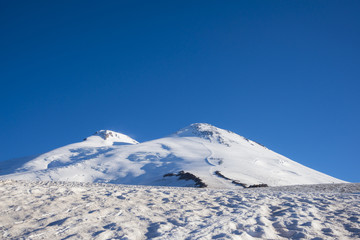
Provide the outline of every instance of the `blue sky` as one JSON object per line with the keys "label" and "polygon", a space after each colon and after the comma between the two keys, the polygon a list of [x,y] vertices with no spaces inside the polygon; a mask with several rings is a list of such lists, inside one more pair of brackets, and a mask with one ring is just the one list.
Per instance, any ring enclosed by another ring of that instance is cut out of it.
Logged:
{"label": "blue sky", "polygon": [[307,166],[347,181],[360,182],[359,168],[360,102],[360,1],[308,1],[0,1],[1,52],[0,57],[0,127],[1,160],[42,153],[67,144],[79,141],[100,129],[110,129],[130,135],[140,142],[162,137],[194,122],[206,122],[235,132],[265,145],[269,148]]}

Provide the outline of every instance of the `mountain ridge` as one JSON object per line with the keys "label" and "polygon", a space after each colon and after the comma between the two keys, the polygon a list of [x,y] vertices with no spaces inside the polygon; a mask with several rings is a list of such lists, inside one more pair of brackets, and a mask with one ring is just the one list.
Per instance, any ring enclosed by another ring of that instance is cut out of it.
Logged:
{"label": "mountain ridge", "polygon": [[59,181],[102,182],[123,184],[173,186],[232,188],[255,186],[276,186],[302,184],[333,183],[342,183],[343,181],[311,169],[270,150],[255,142],[230,131],[222,129],[206,123],[195,123],[179,130],[173,134],[166,137],[140,143],[126,135],[109,130],[101,130],[88,137],[82,142],[67,145],[43,154],[27,162],[6,175],[0,175],[0,179],[40,180]]}
{"label": "mountain ridge", "polygon": [[139,142],[124,134],[110,130],[99,130],[92,135],[84,139],[84,141],[88,141],[93,139],[94,138],[99,137],[105,141],[115,143],[113,142],[119,143],[138,144]]}

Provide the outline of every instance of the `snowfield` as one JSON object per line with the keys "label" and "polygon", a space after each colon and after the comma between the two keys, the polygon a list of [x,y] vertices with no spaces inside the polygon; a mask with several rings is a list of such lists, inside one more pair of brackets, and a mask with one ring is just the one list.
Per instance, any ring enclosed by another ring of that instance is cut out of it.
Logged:
{"label": "snowfield", "polygon": [[360,239],[360,184],[332,184],[244,189],[225,189],[135,186],[126,185],[60,182],[33,182],[9,180],[1,180],[0,185],[0,239],[7,239],[290,239]]}

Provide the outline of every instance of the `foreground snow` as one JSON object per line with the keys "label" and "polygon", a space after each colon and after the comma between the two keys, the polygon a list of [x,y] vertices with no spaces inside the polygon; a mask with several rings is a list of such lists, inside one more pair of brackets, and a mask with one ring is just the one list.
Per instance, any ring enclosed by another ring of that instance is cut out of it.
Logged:
{"label": "foreground snow", "polygon": [[0,182],[0,238],[7,239],[145,239],[153,238],[158,239],[279,239],[291,238],[296,239],[360,239],[360,184],[337,184],[230,190],[185,188],[156,187],[60,182],[27,182],[6,180]]}

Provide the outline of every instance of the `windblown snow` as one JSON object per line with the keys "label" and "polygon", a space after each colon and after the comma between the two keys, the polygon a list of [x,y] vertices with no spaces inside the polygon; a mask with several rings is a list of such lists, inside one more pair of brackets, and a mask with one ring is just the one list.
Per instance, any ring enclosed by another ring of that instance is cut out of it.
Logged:
{"label": "windblown snow", "polygon": [[0,163],[0,179],[7,179],[41,181],[61,181],[107,183],[161,186],[173,186],[227,188],[233,189],[245,187],[264,186],[277,186],[303,184],[336,183],[342,183],[342,181],[304,166],[281,155],[276,153],[257,143],[232,132],[218,128],[209,124],[197,123],[184,128],[169,136],[151,141],[141,143],[123,134],[107,130],[102,130],[87,138],[82,142],[71,144],[40,155],[32,159],[24,159],[20,161],[9,161]]}
{"label": "windblown snow", "polygon": [[298,186],[243,189],[224,189],[133,186],[62,182],[28,182],[8,180],[0,182],[0,239],[126,239],[130,240],[155,239],[315,239],[360,239],[360,184],[329,184]]}

